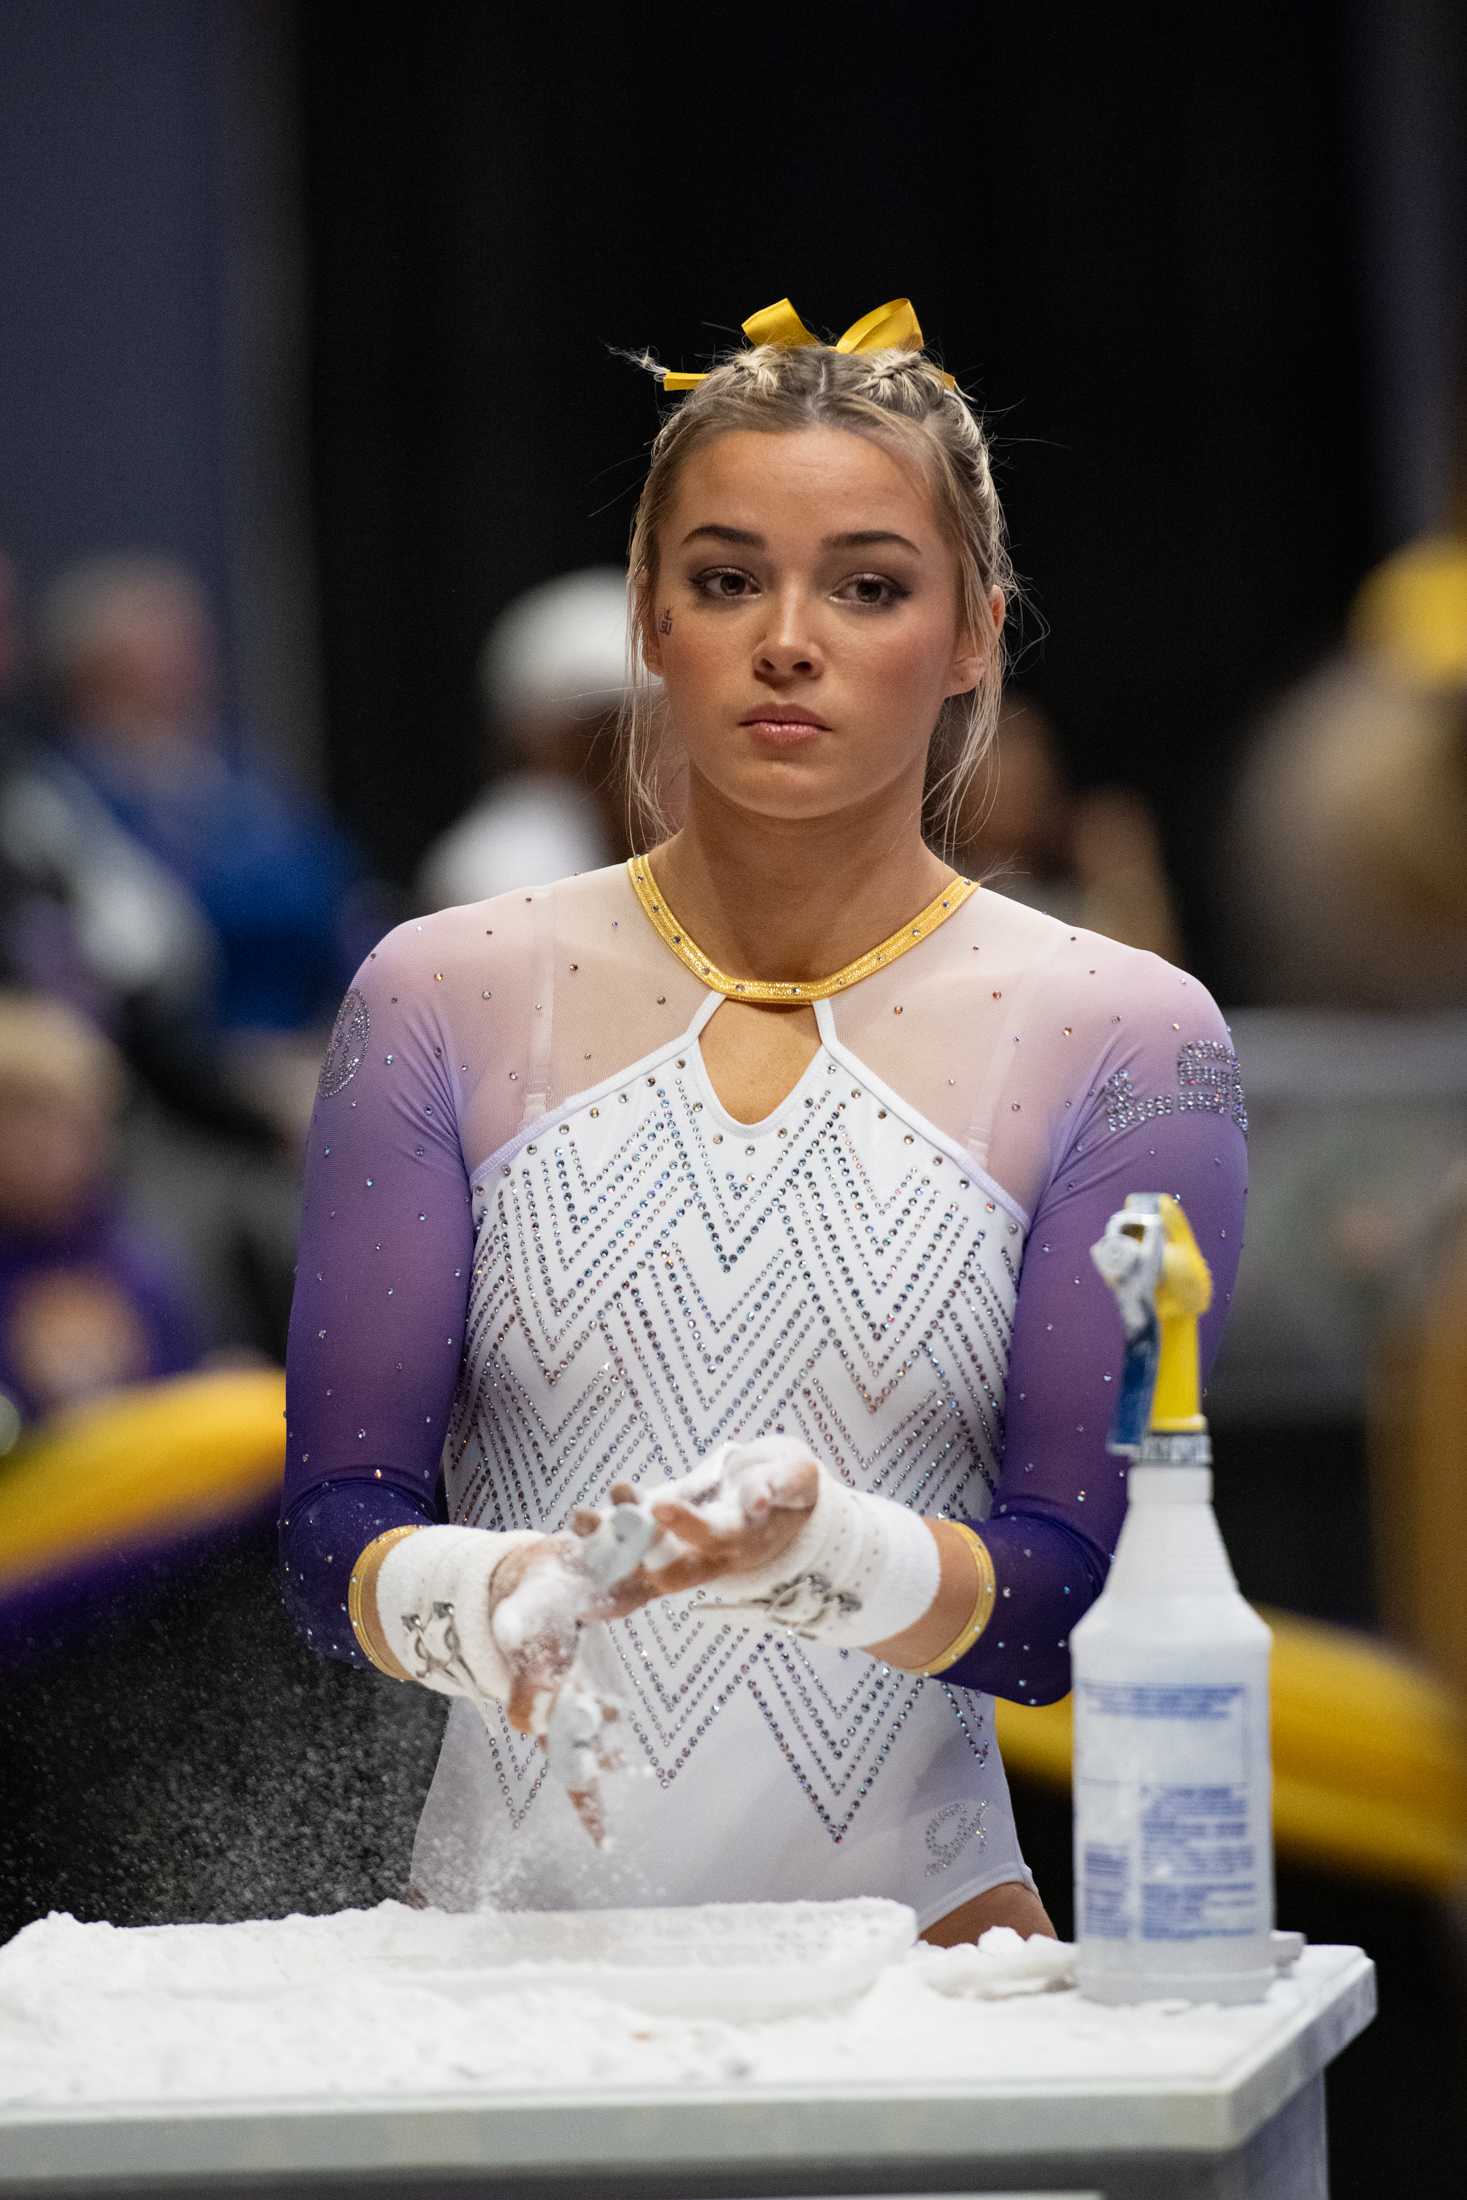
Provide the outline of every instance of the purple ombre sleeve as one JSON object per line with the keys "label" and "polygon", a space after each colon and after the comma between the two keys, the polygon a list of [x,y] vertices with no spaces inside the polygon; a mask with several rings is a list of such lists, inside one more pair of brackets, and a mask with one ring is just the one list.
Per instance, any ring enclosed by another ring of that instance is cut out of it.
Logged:
{"label": "purple ombre sleeve", "polygon": [[460,1362],[472,1259],[471,1189],[460,1143],[455,1055],[421,925],[406,925],[389,935],[364,963],[338,1014],[323,1070],[307,1145],[301,1231],[287,1355],[287,1455],[281,1517],[281,1551],[285,1605],[315,1650],[365,1664],[347,1617],[347,1578],[363,1546],[387,1527],[439,1519],[439,1461]]}
{"label": "purple ombre sleeve", "polygon": [[1213,1277],[1213,1303],[1198,1328],[1204,1384],[1221,1340],[1241,1250],[1246,1181],[1246,1119],[1235,1056],[1221,1014],[1199,985],[1184,1029],[1174,1021],[1174,998],[1133,1004],[1119,1033],[1094,1064],[1036,1210],[1021,1270],[1009,1368],[1002,1470],[990,1517],[975,1523],[992,1553],[999,1588],[995,1613],[973,1650],[945,1673],[944,1681],[1028,1704],[1055,1702],[1070,1690],[1069,1631],[1102,1589],[1125,1512],[1126,1464],[1105,1449],[1124,1356],[1119,1311],[1089,1257],[1109,1218],[1132,1192],[1168,1192],[1179,1198]]}

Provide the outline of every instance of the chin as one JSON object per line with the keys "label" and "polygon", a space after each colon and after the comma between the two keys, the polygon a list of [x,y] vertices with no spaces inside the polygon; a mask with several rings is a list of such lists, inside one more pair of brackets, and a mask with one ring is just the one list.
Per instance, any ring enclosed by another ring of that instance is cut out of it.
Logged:
{"label": "chin", "polygon": [[728,802],[771,819],[795,819],[823,817],[853,805],[861,799],[861,790],[832,783],[828,775],[804,772],[785,763],[766,766],[722,790]]}

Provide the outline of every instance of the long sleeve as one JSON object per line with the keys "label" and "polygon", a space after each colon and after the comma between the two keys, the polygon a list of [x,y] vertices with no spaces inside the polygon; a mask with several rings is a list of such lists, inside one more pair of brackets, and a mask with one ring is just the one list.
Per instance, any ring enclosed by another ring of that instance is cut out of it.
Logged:
{"label": "long sleeve", "polygon": [[369,1540],[389,1527],[439,1518],[439,1459],[459,1369],[473,1255],[470,1186],[459,1134],[460,1099],[454,1045],[417,924],[392,932],[363,963],[338,1015],[323,1069],[307,1147],[300,1242],[287,1357],[287,1457],[281,1519],[281,1551],[286,1605],[315,1650],[365,1664],[346,1617],[347,1582],[354,1559]]}
{"label": "long sleeve", "polygon": [[1127,1467],[1106,1450],[1124,1348],[1115,1303],[1088,1252],[1129,1192],[1168,1191],[1180,1200],[1212,1274],[1214,1299],[1198,1330],[1204,1384],[1221,1340],[1240,1256],[1246,1183],[1246,1119],[1238,1067],[1223,1019],[1207,992],[1155,958],[1137,955],[1132,966],[1132,989],[1064,1119],[1074,1130],[1055,1142],[1055,1161],[1035,1211],[1021,1269],[1009,1370],[1001,1471],[990,1517],[976,1526],[992,1552],[998,1586],[995,1615],[971,1652],[946,1672],[945,1681],[1030,1704],[1056,1701],[1070,1689],[1069,1631],[1102,1589],[1124,1516]]}

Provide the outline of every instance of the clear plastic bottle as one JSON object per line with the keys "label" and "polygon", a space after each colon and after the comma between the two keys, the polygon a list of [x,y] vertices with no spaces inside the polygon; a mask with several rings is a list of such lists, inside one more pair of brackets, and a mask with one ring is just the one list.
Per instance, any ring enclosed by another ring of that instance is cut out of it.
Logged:
{"label": "clear plastic bottle", "polygon": [[1113,1435],[1113,1448],[1132,1451],[1127,1514],[1104,1591],[1071,1634],[1075,1708],[1074,1825],[1077,1968],[1081,1992],[1108,2003],[1164,1998],[1237,2002],[1263,1998],[1275,1974],[1269,1699],[1270,1630],[1240,1595],[1213,1509],[1209,1436],[1197,1406],[1195,1319],[1211,1292],[1204,1263],[1174,1201],[1135,1194],[1109,1231],[1134,1241],[1126,1276],[1127,1248],[1103,1241],[1094,1256],[1120,1298],[1137,1362],[1149,1354],[1146,1375],[1129,1386],[1131,1408],[1144,1410],[1140,1442]]}

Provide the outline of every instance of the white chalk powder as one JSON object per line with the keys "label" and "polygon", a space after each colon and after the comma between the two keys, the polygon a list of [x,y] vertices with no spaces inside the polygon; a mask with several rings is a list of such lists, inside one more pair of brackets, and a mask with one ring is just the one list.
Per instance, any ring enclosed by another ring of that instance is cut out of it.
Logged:
{"label": "white chalk powder", "polygon": [[578,1622],[583,1616],[596,1592],[586,1572],[553,1555],[528,1568],[516,1588],[496,1603],[493,1613],[493,1632],[504,1651],[519,1652],[536,1639],[573,1643]]}
{"label": "white chalk powder", "polygon": [[[1201,2076],[1256,2035],[1257,2011],[1148,2005],[1113,2011],[1085,2002],[1066,1986],[1070,1950],[996,1930],[976,1949],[916,1949],[882,1969],[869,1990],[826,2010],[762,2021],[730,2021],[717,2010],[717,1965],[711,1965],[706,2013],[661,2017],[549,1979],[544,1963],[488,1988],[450,1970],[514,1951],[499,1929],[514,1920],[420,1912],[390,1901],[373,1910],[245,1924],[120,1930],[55,1914],[26,1928],[0,1952],[0,2107],[262,2099],[327,2100],[630,2087],[652,2089],[760,2083],[848,2086],[879,2077],[883,2082],[1125,2076],[1144,2070],[1152,2083]],[[1285,2002],[1303,1989],[1285,1978],[1270,1990]]]}

